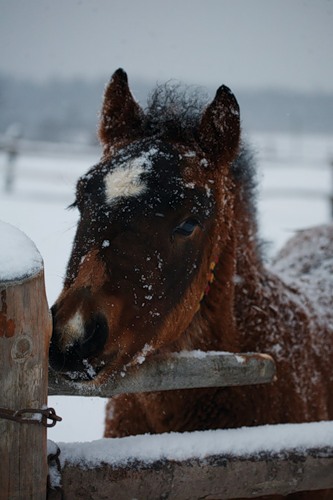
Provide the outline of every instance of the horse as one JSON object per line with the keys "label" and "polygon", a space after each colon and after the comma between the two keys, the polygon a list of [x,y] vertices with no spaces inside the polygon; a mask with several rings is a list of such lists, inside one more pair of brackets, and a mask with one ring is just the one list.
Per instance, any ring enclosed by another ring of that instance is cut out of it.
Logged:
{"label": "horse", "polygon": [[102,160],[78,180],[74,205],[79,209],[80,216],[62,292],[52,308],[54,326],[50,349],[50,366],[76,380],[101,384],[109,377],[149,356],[189,350],[269,353],[276,360],[278,376],[272,384],[243,387],[195,389],[114,396],[107,404],[105,437],[118,437],[146,433],[178,432],[268,424],[308,422],[333,419],[333,225],[326,225],[297,232],[269,266],[265,263],[256,216],[256,168],[250,148],[242,141],[239,106],[235,97],[227,86],[219,87],[213,100],[207,105],[194,93],[183,92],[175,85],[159,86],[151,96],[147,109],[141,109],[130,91],[126,73],[120,68],[113,75],[105,91],[99,126],[99,135],[103,148]]}

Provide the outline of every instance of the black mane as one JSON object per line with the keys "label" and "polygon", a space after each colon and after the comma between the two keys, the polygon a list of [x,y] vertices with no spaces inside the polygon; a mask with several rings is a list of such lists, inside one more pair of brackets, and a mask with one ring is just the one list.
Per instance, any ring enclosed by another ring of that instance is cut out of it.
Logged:
{"label": "black mane", "polygon": [[[167,82],[167,83],[157,86],[148,98],[148,105],[145,111],[145,116],[143,126],[146,135],[164,139],[178,140],[180,142],[196,142],[198,138],[198,129],[202,114],[209,101],[207,95],[201,88],[190,86],[184,86],[178,83]],[[253,152],[249,146],[241,143],[239,154],[231,167],[231,172],[239,188],[243,190],[243,195],[253,216],[255,213],[255,208],[257,181],[256,176],[256,163]]]}
{"label": "black mane", "polygon": [[195,141],[197,137],[197,132],[202,113],[208,102],[207,97],[200,88],[194,87],[188,87],[177,83],[167,82],[169,83],[157,86],[148,99],[148,105],[145,111],[144,132],[148,135],[160,138],[190,142]]}
{"label": "black mane", "polygon": [[231,173],[239,188],[242,189],[242,196],[247,205],[249,210],[253,217],[255,216],[256,212],[257,188],[258,188],[257,179],[257,166],[254,152],[248,145],[242,142],[240,148],[238,156],[232,164],[231,167]]}

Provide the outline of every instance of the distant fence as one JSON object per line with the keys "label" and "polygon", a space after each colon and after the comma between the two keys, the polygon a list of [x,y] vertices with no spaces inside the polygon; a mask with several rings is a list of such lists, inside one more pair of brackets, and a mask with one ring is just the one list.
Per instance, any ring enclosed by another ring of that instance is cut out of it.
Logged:
{"label": "distant fence", "polygon": [[[101,153],[100,147],[92,145],[77,144],[73,144],[31,141],[13,137],[0,136],[0,152],[5,152],[5,159],[3,165],[0,165],[3,171],[4,186],[4,190],[9,193],[14,190],[17,174],[17,160],[20,155],[43,155],[62,158],[68,157],[73,158],[81,157],[86,155],[98,159]],[[330,206],[330,212],[333,220],[333,153],[328,152],[326,158],[321,158],[320,162],[328,164],[331,171],[331,180],[327,190],[323,191],[319,189],[307,188],[306,189],[289,187],[277,188],[276,187],[268,189],[265,194],[268,197],[277,197],[322,199],[327,201]],[[292,163],[296,161],[303,162],[302,158],[292,157],[288,160],[285,156],[280,157],[277,149],[272,146],[268,147],[263,143],[260,158],[263,164],[273,161],[284,163],[288,161]],[[38,177],[51,178],[52,174],[46,168],[43,172],[38,171]],[[311,165],[315,168],[316,159],[313,159]]]}
{"label": "distant fence", "polygon": [[[63,158],[77,158],[85,156],[99,157],[101,153],[101,149],[96,145],[90,145],[75,143],[74,144],[31,141],[15,137],[0,136],[0,152],[4,153],[5,157],[3,165],[0,165],[0,169],[3,170],[4,188],[5,192],[9,193],[13,192],[17,176],[17,164],[18,158],[22,155],[30,155]],[[51,179],[52,174],[45,169],[44,175]]]}
{"label": "distant fence", "polygon": [[[46,481],[47,471],[46,427],[59,420],[54,411],[46,406],[48,383],[47,364],[51,322],[45,295],[43,268],[36,271],[4,279],[0,276],[1,309],[0,314],[0,372],[2,387],[0,394],[0,442],[1,456],[0,479],[0,497],[4,499],[33,499],[57,498],[64,494],[66,498],[122,499],[135,498],[170,498],[181,500],[206,497],[215,498],[235,498],[333,488],[333,439],[328,441],[328,445],[317,448],[285,449],[276,452],[233,454],[215,454],[201,458],[144,460],[128,460],[125,465],[115,461],[108,463],[102,460],[92,468],[84,464],[84,454],[75,461],[65,461],[60,474],[57,453],[50,453],[57,464],[51,466],[51,476],[56,476],[55,487],[61,473],[62,494],[58,488],[47,491]],[[274,364],[269,356],[254,354],[192,353],[175,355],[163,361],[147,361],[120,380],[110,381],[102,387],[94,387],[93,383],[81,384],[60,380],[50,375],[49,393],[105,396],[125,391],[137,392],[180,388],[261,383],[270,382],[276,374]],[[112,440],[110,440],[110,452],[112,455]],[[276,433],[272,426],[271,437]]]}

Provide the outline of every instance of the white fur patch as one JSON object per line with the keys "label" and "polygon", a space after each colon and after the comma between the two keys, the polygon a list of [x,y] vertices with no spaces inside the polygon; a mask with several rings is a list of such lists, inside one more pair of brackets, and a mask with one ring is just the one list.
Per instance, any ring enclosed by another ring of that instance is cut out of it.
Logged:
{"label": "white fur patch", "polygon": [[67,348],[71,346],[77,341],[83,337],[84,333],[84,321],[82,316],[80,312],[76,312],[68,321],[64,326],[62,336],[62,340],[63,346]]}
{"label": "white fur patch", "polygon": [[151,150],[137,158],[132,159],[125,163],[121,164],[114,170],[106,175],[104,179],[106,202],[111,205],[113,204],[121,198],[136,197],[144,193],[147,189],[147,185],[142,178],[142,174],[150,170],[152,166],[151,157],[157,153],[157,149],[153,148]]}

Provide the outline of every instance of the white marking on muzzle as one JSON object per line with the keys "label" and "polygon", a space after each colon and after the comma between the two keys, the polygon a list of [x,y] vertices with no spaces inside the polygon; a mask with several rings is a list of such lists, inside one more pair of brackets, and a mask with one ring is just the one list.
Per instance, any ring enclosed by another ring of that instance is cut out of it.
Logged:
{"label": "white marking on muzzle", "polygon": [[68,348],[72,346],[76,342],[83,338],[84,334],[84,321],[81,313],[78,310],[67,322],[64,326],[62,330],[61,341],[64,348]]}

